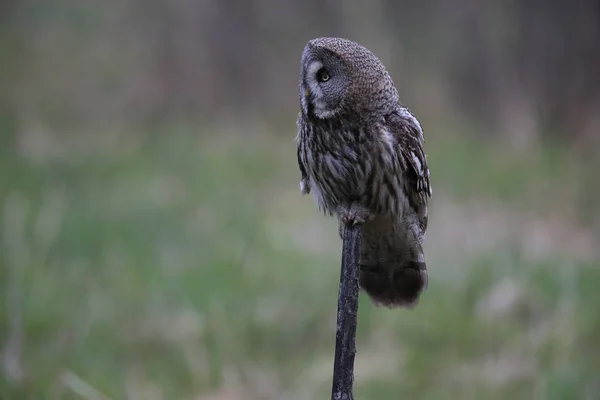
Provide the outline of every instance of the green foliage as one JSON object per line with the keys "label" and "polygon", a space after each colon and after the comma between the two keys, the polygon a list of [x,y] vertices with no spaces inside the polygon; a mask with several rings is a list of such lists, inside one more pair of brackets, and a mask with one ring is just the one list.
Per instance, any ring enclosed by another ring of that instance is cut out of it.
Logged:
{"label": "green foliage", "polygon": [[[104,151],[64,146],[62,153],[36,160],[8,145],[0,149],[2,214],[0,258],[1,294],[7,305],[0,310],[0,341],[4,354],[0,399],[284,399],[327,398],[331,383],[340,246],[334,221],[321,217],[312,201],[298,194],[294,142],[289,138],[230,136],[220,131],[198,137],[192,129],[175,126],[142,140],[135,135],[120,138]],[[505,399],[592,399],[599,389],[600,317],[598,313],[600,270],[598,264],[554,248],[532,257],[527,248],[507,239],[481,253],[458,248],[458,257],[443,252],[443,240],[453,240],[435,234],[443,203],[478,201],[484,196],[511,202],[517,214],[528,211],[532,201],[526,189],[543,181],[559,186],[577,175],[564,156],[542,153],[526,160],[462,136],[447,141],[435,136],[427,140],[436,202],[432,207],[430,286],[414,311],[379,309],[361,294],[356,366],[356,397],[367,399]],[[11,360],[23,374],[21,380],[5,372]],[[455,226],[456,236],[466,228]]]}

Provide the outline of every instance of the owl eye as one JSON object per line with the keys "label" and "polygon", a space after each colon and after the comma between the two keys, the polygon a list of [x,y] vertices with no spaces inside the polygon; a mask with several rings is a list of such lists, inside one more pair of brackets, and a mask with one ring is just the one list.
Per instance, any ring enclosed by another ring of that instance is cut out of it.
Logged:
{"label": "owl eye", "polygon": [[322,70],[318,72],[317,77],[318,81],[321,82],[326,82],[330,79],[330,75],[324,70]]}

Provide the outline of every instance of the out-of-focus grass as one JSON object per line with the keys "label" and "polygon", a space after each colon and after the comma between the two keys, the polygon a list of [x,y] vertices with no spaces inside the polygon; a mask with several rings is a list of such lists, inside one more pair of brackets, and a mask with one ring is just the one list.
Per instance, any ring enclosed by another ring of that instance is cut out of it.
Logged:
{"label": "out-of-focus grass", "polygon": [[[108,133],[98,137],[58,143],[21,139],[18,146],[0,148],[2,222],[0,279],[4,306],[0,314],[2,362],[1,399],[318,399],[329,397],[334,341],[340,245],[334,220],[321,217],[311,199],[299,195],[293,137],[277,138],[250,132],[230,134],[217,128],[204,132],[175,124],[150,136]],[[427,148],[433,176],[434,194],[428,243],[430,286],[413,311],[378,309],[361,295],[356,366],[356,398],[374,399],[505,399],[593,399],[600,391],[600,317],[598,310],[600,271],[594,248],[569,246],[570,239],[588,236],[560,219],[579,174],[567,155],[554,149],[527,156],[451,134],[428,139]],[[493,243],[480,246],[477,241],[488,234]],[[560,220],[545,226],[547,214]],[[558,225],[563,232],[544,232]],[[533,253],[529,243],[539,243]]]}

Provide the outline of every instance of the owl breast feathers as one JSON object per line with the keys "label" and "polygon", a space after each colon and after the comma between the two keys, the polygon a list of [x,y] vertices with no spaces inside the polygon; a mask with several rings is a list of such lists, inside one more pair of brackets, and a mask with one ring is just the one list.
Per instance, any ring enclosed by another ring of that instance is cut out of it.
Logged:
{"label": "owl breast feathers", "polygon": [[423,149],[424,138],[421,125],[408,108],[400,104],[397,91],[389,74],[379,59],[363,46],[345,39],[333,38],[319,38],[308,42],[302,55],[300,85],[300,100],[301,110],[298,120],[297,153],[303,194],[312,193],[323,212],[337,216],[340,221],[340,236],[349,219],[360,221],[363,237],[360,261],[360,285],[376,303],[392,307],[410,307],[415,305],[427,284],[427,273],[423,247],[428,221],[428,200],[432,194],[426,155]]}

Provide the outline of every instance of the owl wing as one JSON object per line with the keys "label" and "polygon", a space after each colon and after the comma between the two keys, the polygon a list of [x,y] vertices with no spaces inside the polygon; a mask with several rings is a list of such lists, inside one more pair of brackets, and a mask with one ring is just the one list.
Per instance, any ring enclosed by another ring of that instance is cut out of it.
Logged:
{"label": "owl wing", "polygon": [[393,134],[397,144],[399,163],[402,169],[403,173],[404,188],[410,204],[417,214],[422,229],[426,231],[428,219],[427,207],[428,201],[432,194],[430,179],[430,173],[427,162],[427,158],[423,148],[424,138],[422,129],[420,124],[411,112],[406,108],[402,108],[397,112],[391,114],[387,119],[389,130]]}
{"label": "owl wing", "polygon": [[300,188],[302,194],[306,194],[310,193],[310,188],[309,179],[306,170],[306,168],[302,160],[301,153],[301,149],[300,145],[298,145],[297,152],[297,156],[298,164],[300,171],[301,175]]}
{"label": "owl wing", "polygon": [[302,160],[302,156],[303,146],[301,139],[301,114],[299,114],[297,125],[298,125],[298,135],[296,139],[297,143],[297,160],[299,168],[301,175],[300,186],[300,190],[302,194],[306,194],[310,193],[310,187],[308,175],[306,170],[306,166],[304,164]]}

